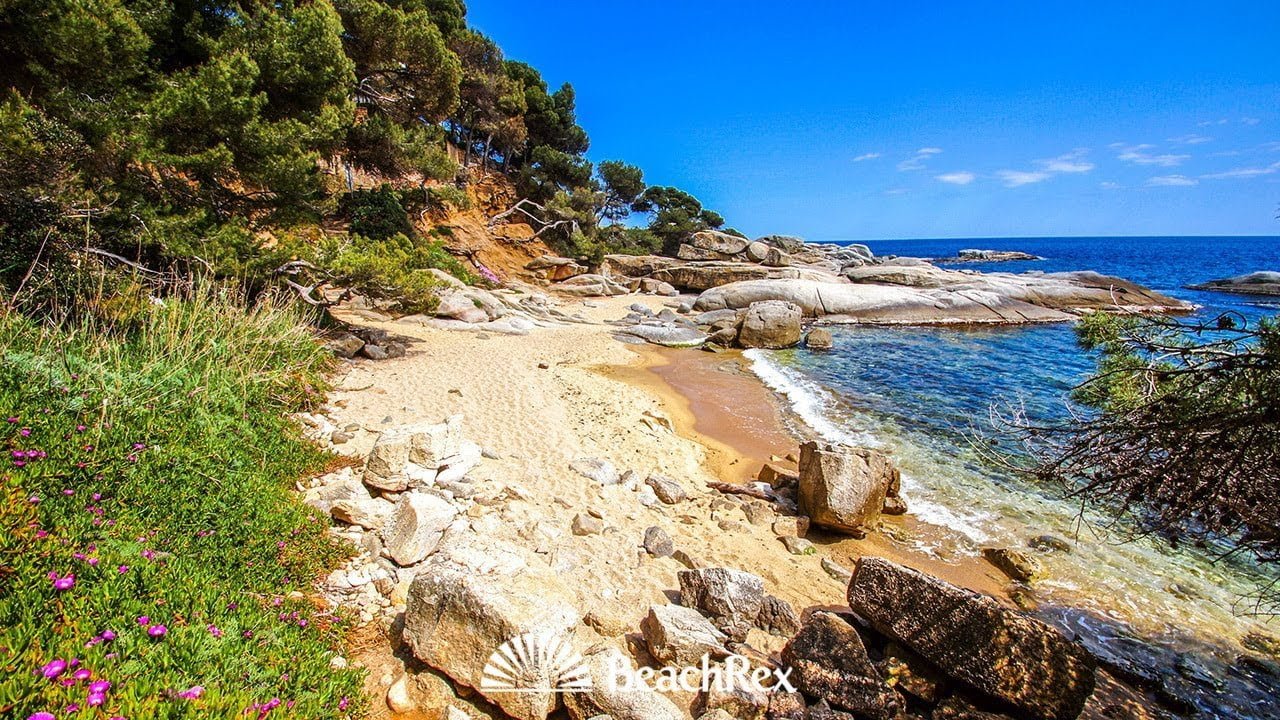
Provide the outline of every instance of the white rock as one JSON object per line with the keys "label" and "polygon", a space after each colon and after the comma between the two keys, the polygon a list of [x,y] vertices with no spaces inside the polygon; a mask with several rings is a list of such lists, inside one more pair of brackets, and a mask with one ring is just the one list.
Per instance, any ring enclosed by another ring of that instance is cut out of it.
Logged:
{"label": "white rock", "polygon": [[330,512],[333,518],[342,522],[371,530],[376,530],[383,527],[394,508],[394,504],[381,498],[366,498],[361,499],[339,500],[333,503]]}
{"label": "white rock", "polygon": [[403,474],[410,457],[412,434],[404,428],[393,428],[382,433],[376,441],[367,459],[363,483],[373,488],[398,492],[408,488],[408,480]]}
{"label": "white rock", "polygon": [[483,456],[483,452],[479,445],[464,439],[460,445],[460,451],[455,455],[444,459],[441,463],[441,467],[435,481],[442,484],[456,482],[462,479],[475,467],[479,464]]}
{"label": "white rock", "polygon": [[[618,720],[683,720],[687,717],[673,702],[643,683],[630,683],[624,673],[635,672],[631,661],[617,649],[606,644],[584,658],[593,682],[590,690],[565,694],[564,699],[571,720],[586,720],[602,715]],[[638,689],[621,689],[634,684]]]}
{"label": "white rock", "polygon": [[396,506],[389,523],[383,530],[383,540],[387,551],[395,562],[403,566],[420,562],[436,549],[444,532],[458,512],[450,503],[434,495],[413,492],[404,494]]}
{"label": "white rock", "polygon": [[602,485],[613,485],[619,483],[619,474],[615,466],[609,461],[596,458],[580,458],[570,462],[570,468],[579,474],[596,481]]}
{"label": "white rock", "polygon": [[415,425],[410,428],[412,439],[412,449],[408,460],[425,468],[439,469],[446,459],[461,454],[463,441],[461,424],[463,415],[451,415],[444,423]]}
{"label": "white rock", "polygon": [[407,674],[401,674],[388,689],[386,696],[386,703],[391,711],[397,713],[405,713],[415,709],[416,705],[411,697],[409,687],[409,679]]}

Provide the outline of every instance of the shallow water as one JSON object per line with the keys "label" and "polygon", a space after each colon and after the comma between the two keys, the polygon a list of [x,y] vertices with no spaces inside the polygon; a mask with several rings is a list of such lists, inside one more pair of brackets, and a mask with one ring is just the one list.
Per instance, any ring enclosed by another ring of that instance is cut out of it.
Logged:
{"label": "shallow water", "polygon": [[[985,446],[1000,441],[991,416],[1015,407],[1036,421],[1059,419],[1068,411],[1066,394],[1092,369],[1092,359],[1078,347],[1070,325],[969,329],[833,327],[836,351],[819,354],[800,349],[771,353],[749,351],[758,375],[786,396],[804,421],[829,440],[880,445],[892,451],[903,470],[905,491],[913,514],[940,531],[905,541],[945,559],[973,555],[986,545],[1026,548],[1029,538],[1048,533],[1071,540],[1070,553],[1040,554],[1049,576],[1032,587],[1043,616],[1133,666],[1133,670],[1156,668],[1171,692],[1190,698],[1209,717],[1280,717],[1280,680],[1238,667],[1239,640],[1251,631],[1280,635],[1280,622],[1248,616],[1248,598],[1265,578],[1245,560],[1212,562],[1211,552],[1188,547],[1175,550],[1155,538],[1123,542],[1128,535],[1097,514],[1084,514],[1056,488],[1036,486],[991,462]],[[1258,270],[1280,269],[1280,238],[1049,239],[1014,240],[904,241],[871,244],[876,253],[944,257],[966,247],[1022,250],[1046,257],[1044,261],[960,266],[979,270],[1011,272],[1091,269],[1128,278],[1202,305],[1201,315],[1235,311],[1252,320],[1277,312],[1273,300],[1189,291],[1181,285]]]}

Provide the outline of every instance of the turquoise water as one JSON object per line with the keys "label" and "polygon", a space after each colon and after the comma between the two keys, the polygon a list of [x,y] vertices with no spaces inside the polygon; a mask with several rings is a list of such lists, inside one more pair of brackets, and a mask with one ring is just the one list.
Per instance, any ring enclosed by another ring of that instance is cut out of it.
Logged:
{"label": "turquoise water", "polygon": [[[833,327],[837,349],[830,353],[749,351],[759,375],[788,397],[804,421],[828,439],[884,446],[894,453],[904,473],[904,485],[913,514],[939,531],[899,541],[947,560],[975,555],[986,544],[1026,549],[1028,538],[1047,533],[1073,540],[1071,553],[1040,555],[1050,574],[1031,589],[1042,615],[1142,673],[1150,673],[1172,693],[1191,699],[1205,717],[1280,717],[1280,680],[1239,664],[1240,639],[1251,631],[1280,636],[1280,623],[1248,615],[1249,597],[1265,577],[1246,561],[1212,562],[1209,550],[1173,549],[1159,540],[1126,541],[1125,527],[1112,527],[1107,517],[1080,513],[1077,505],[1062,499],[1059,488],[1034,485],[994,464],[986,451],[999,435],[994,417],[1014,410],[1043,421],[1065,417],[1069,390],[1088,375],[1093,361],[1077,345],[1070,325],[976,329]],[[1252,320],[1280,312],[1277,299],[1189,291],[1183,285],[1260,270],[1280,270],[1280,238],[1032,238],[868,242],[877,255],[954,256],[962,248],[1023,250],[1047,258],[1043,261],[962,265],[971,269],[1002,272],[1094,270],[1131,279],[1201,306],[1202,316],[1231,310]]]}

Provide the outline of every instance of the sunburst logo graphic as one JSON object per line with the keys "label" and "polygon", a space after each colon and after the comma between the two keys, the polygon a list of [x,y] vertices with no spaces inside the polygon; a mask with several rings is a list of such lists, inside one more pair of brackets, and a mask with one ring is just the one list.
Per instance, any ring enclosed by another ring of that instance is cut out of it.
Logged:
{"label": "sunburst logo graphic", "polygon": [[592,689],[592,681],[582,657],[567,643],[557,636],[545,633],[525,633],[512,638],[497,649],[490,657],[482,672],[481,689],[488,692],[529,693],[541,693],[545,692],[566,693]]}

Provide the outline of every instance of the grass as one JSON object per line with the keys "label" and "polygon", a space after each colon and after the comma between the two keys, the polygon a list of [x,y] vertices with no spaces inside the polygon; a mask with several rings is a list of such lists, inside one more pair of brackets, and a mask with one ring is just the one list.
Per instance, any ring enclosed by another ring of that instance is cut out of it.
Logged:
{"label": "grass", "polygon": [[348,623],[321,610],[308,595],[314,580],[349,554],[326,533],[328,522],[289,493],[297,477],[321,471],[331,457],[303,439],[284,414],[318,402],[328,358],[296,314],[269,302],[248,311],[231,295],[203,290],[194,297],[141,306],[113,322],[82,320],[69,327],[44,327],[13,313],[0,315],[0,589],[0,718],[168,718],[345,717],[360,714],[358,671],[331,669],[330,660],[342,647]]}

